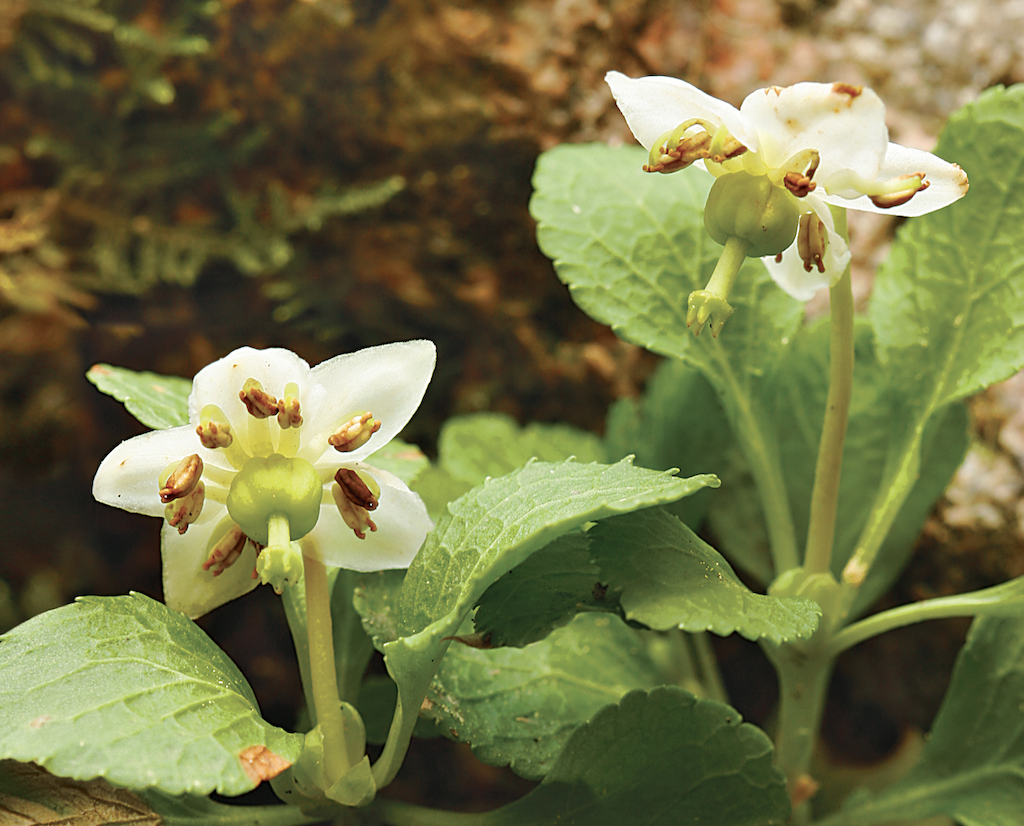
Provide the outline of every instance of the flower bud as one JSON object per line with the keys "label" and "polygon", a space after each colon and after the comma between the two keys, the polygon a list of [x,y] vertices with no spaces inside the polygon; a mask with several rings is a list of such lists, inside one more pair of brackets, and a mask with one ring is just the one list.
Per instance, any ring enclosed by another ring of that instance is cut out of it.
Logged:
{"label": "flower bud", "polygon": [[746,254],[750,257],[774,256],[790,248],[796,236],[800,212],[796,199],[783,188],[774,186],[766,176],[753,176],[745,172],[734,172],[719,177],[712,187],[705,206],[704,221],[706,230],[715,241],[724,245],[729,237],[738,237],[750,245]]}

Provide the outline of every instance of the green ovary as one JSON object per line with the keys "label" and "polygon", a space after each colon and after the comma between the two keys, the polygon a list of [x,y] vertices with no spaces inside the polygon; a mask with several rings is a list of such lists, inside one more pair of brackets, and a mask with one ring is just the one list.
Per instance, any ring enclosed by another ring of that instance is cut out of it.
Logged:
{"label": "green ovary", "polygon": [[264,546],[270,545],[269,524],[271,517],[283,518],[287,520],[290,541],[297,540],[309,533],[316,524],[323,495],[323,483],[312,464],[300,458],[287,458],[279,454],[272,454],[267,457],[255,457],[247,461],[231,483],[226,502],[229,515],[249,538]]}
{"label": "green ovary", "polygon": [[707,199],[704,216],[705,226],[710,236],[718,243],[725,244],[729,237],[737,237],[751,244],[746,254],[751,257],[760,257],[782,253],[793,243],[797,233],[800,211],[793,196],[783,188],[773,185],[766,176],[753,176],[743,171],[723,175],[715,181]]}

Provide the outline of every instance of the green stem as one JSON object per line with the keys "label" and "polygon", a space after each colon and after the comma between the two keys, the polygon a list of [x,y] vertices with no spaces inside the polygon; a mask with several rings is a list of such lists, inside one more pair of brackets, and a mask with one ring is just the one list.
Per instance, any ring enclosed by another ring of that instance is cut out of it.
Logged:
{"label": "green stem", "polygon": [[307,626],[311,684],[315,713],[323,738],[324,766],[328,787],[342,777],[349,769],[344,723],[338,691],[330,608],[330,596],[325,565],[318,559],[306,555],[304,562]]}
{"label": "green stem", "polygon": [[[848,423],[853,381],[854,359],[854,303],[852,290],[851,269],[849,264],[842,276],[830,289],[831,325],[830,352],[830,381],[813,485],[804,567],[807,573],[824,573],[830,571],[837,513],[843,448]],[[836,228],[845,239],[847,235],[845,210],[835,210]]]}
{"label": "green stem", "polygon": [[989,614],[1019,616],[1024,598],[1018,593],[1020,580],[1013,580],[999,585],[973,592],[932,599],[883,611],[846,627],[832,638],[823,651],[829,656],[836,657],[842,652],[870,638],[895,629],[928,620]]}
{"label": "green stem", "polygon": [[795,797],[792,824],[808,823],[809,807],[806,802],[810,794],[800,793],[809,779],[809,770],[818,734],[834,660],[817,652],[812,656],[793,646],[785,644],[779,647],[762,646],[777,669],[780,691],[779,722],[775,746],[776,765],[784,772],[791,797]]}

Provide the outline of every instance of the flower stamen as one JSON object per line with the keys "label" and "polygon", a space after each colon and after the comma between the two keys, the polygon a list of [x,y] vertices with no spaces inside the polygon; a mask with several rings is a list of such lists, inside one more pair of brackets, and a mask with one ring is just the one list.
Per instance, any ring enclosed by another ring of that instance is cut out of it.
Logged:
{"label": "flower stamen", "polygon": [[377,497],[364,480],[357,472],[348,468],[340,468],[334,477],[350,502],[369,511],[375,510],[379,503]]}
{"label": "flower stamen", "polygon": [[380,429],[382,423],[378,420],[374,420],[371,413],[366,412],[354,416],[347,421],[327,439],[328,443],[340,452],[351,452],[365,445],[372,435]]}
{"label": "flower stamen", "polygon": [[196,487],[203,472],[203,463],[198,454],[193,454],[184,458],[169,472],[165,470],[166,476],[161,474],[161,485],[159,493],[161,502],[165,504],[186,496]]}
{"label": "flower stamen", "polygon": [[747,151],[747,147],[730,134],[725,126],[720,126],[716,131],[705,156],[709,160],[718,163],[723,163],[727,160],[741,155]]}
{"label": "flower stamen", "polygon": [[828,239],[827,230],[823,222],[813,213],[806,213],[800,216],[797,237],[797,250],[806,272],[811,272],[812,267],[816,267],[819,273],[824,273],[825,269],[823,258],[828,246]]}
{"label": "flower stamen", "polygon": [[239,393],[239,398],[246,407],[249,414],[257,419],[266,419],[277,414],[279,410],[277,399],[264,391],[260,382],[250,377],[245,382],[242,389]]}
{"label": "flower stamen", "polygon": [[227,448],[234,442],[229,423],[225,421],[218,421],[205,417],[195,429],[202,445],[209,449]]}
{"label": "flower stamen", "polygon": [[925,180],[924,172],[900,176],[888,182],[889,187],[900,184],[894,191],[876,195],[868,195],[874,206],[885,209],[897,207],[909,201],[914,195],[930,186],[929,182]]}
{"label": "flower stamen", "polygon": [[282,429],[297,428],[302,425],[303,419],[300,412],[300,405],[298,395],[299,391],[297,383],[289,382],[285,388],[285,395],[278,403],[277,422]]}
{"label": "flower stamen", "polygon": [[218,576],[231,566],[241,556],[248,538],[237,524],[232,523],[227,530],[212,546],[208,551],[207,558],[202,565],[202,570],[207,571],[213,569],[213,576]]}
{"label": "flower stamen", "polygon": [[250,456],[241,445],[240,441],[236,439],[226,415],[220,407],[214,404],[205,404],[200,413],[200,421],[196,428],[196,433],[203,447],[212,450],[222,450],[229,463],[236,469],[241,468]]}
{"label": "flower stamen", "polygon": [[165,517],[169,525],[176,528],[179,534],[186,533],[188,525],[196,521],[201,513],[205,498],[205,486],[200,480],[192,489],[185,494],[177,498],[165,508]]}
{"label": "flower stamen", "polygon": [[851,199],[866,195],[876,207],[883,209],[898,207],[908,202],[913,196],[929,187],[931,183],[926,180],[924,172],[901,175],[886,181],[870,181],[850,170],[840,170],[829,177],[825,184],[825,189],[829,194]]}
{"label": "flower stamen", "polygon": [[797,172],[788,172],[783,179],[783,183],[787,190],[797,197],[800,198],[804,197],[814,190],[817,185],[807,176]]}
{"label": "flower stamen", "polygon": [[373,532],[377,530],[377,526],[369,516],[368,509],[353,501],[349,496],[348,488],[344,488],[336,482],[331,489],[332,496],[342,518],[345,523],[359,539],[365,539],[367,530]]}
{"label": "flower stamen", "polygon": [[[734,138],[723,125],[718,127],[700,118],[694,118],[683,122],[673,130],[662,135],[653,145],[649,154],[649,163],[643,166],[644,172],[657,172],[665,174],[685,169],[697,160],[708,159],[718,163],[722,163],[747,151],[747,147]],[[696,126],[702,127],[696,132],[688,132]]]}

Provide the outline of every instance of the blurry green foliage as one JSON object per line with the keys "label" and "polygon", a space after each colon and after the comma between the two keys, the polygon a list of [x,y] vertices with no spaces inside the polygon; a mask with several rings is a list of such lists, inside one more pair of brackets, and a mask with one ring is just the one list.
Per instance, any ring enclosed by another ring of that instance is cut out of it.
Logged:
{"label": "blurry green foliage", "polygon": [[[0,19],[0,85],[26,106],[30,121],[19,150],[26,161],[51,165],[60,196],[60,239],[69,254],[70,268],[90,274],[87,283],[94,289],[138,294],[160,282],[189,286],[212,259],[226,260],[247,276],[279,272],[296,258],[290,235],[319,231],[329,217],[359,212],[384,203],[405,186],[398,175],[369,186],[346,188],[325,179],[314,193],[286,187],[271,170],[263,170],[255,158],[271,137],[268,126],[247,121],[231,103],[237,90],[225,91],[213,81],[223,69],[215,47],[227,14],[218,0],[172,0],[156,5],[138,0],[15,0]],[[271,295],[272,300],[285,301],[289,295]]]}

